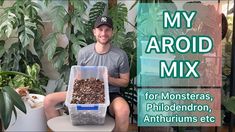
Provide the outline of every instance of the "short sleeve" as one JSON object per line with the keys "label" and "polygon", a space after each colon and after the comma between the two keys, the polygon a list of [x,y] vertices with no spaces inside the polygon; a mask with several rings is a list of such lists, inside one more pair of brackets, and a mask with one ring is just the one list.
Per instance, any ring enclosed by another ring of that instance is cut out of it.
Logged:
{"label": "short sleeve", "polygon": [[123,54],[120,60],[119,72],[122,73],[128,73],[130,71],[128,57],[126,53],[124,51]]}
{"label": "short sleeve", "polygon": [[77,65],[82,66],[83,62],[83,57],[84,59],[83,55],[84,57],[82,50],[80,49],[77,56]]}

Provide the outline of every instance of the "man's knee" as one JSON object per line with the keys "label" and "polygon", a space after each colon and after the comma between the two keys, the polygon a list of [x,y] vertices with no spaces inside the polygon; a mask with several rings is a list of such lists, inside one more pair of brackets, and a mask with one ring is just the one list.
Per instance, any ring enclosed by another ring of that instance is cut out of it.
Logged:
{"label": "man's knee", "polygon": [[128,104],[126,105],[127,104],[120,106],[116,108],[115,112],[115,116],[122,118],[128,117],[129,119],[130,110]]}
{"label": "man's knee", "polygon": [[53,106],[52,102],[53,104],[53,98],[51,94],[50,94],[46,96],[45,95],[44,102],[44,108],[47,109],[49,107]]}
{"label": "man's knee", "polygon": [[54,107],[58,104],[65,101],[66,93],[64,92],[60,92],[56,93],[49,94],[45,97],[44,101],[44,105],[45,109],[52,107]]}
{"label": "man's knee", "polygon": [[127,106],[123,108],[121,112],[120,112],[122,116],[129,117],[130,111],[129,106]]}

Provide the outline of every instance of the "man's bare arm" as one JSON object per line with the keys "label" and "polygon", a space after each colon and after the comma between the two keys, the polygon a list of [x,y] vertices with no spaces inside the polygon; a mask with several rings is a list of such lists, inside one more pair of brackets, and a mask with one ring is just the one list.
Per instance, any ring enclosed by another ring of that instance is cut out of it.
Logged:
{"label": "man's bare arm", "polygon": [[129,72],[127,73],[120,74],[120,78],[116,78],[112,77],[109,76],[108,78],[109,84],[120,87],[127,87],[129,83],[130,72],[129,74]]}

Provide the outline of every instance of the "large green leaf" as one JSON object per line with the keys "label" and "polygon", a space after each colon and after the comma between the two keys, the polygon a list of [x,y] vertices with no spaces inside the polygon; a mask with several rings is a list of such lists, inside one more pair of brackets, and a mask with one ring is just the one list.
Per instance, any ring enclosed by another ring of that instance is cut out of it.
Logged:
{"label": "large green leaf", "polygon": [[14,106],[13,108],[13,112],[15,116],[15,123],[17,119],[17,112]]}
{"label": "large green leaf", "polygon": [[107,3],[101,2],[97,2],[97,4],[96,2],[90,10],[89,15],[89,21],[93,23],[94,23],[97,17],[103,14],[106,4]]}
{"label": "large green leaf", "polygon": [[[35,21],[38,29],[42,28],[43,30],[44,28],[44,26],[42,22],[42,18],[40,16],[36,16],[36,17]],[[41,26],[41,27],[40,28],[40,26]],[[36,33],[35,32],[35,34],[36,34]]]}
{"label": "large green leaf", "polygon": [[[0,30],[4,32],[2,32],[1,31],[0,37],[4,35],[5,34],[8,38],[9,38],[13,30],[13,24],[15,24],[16,20],[16,15],[14,14],[10,11],[6,11],[2,16],[2,18],[0,20]],[[5,33],[3,34],[1,33]]]}
{"label": "large green leaf", "polygon": [[4,47],[5,41],[2,41],[1,39],[0,44],[0,59],[5,52],[5,48]]}
{"label": "large green leaf", "polygon": [[223,103],[227,110],[228,110],[234,114],[235,114],[235,96],[233,96],[227,100]]}
{"label": "large green leaf", "polygon": [[35,2],[32,2],[31,0],[30,4],[31,2],[32,8],[35,8],[42,9],[41,5]]}
{"label": "large green leaf", "polygon": [[21,42],[23,47],[25,47],[30,43],[30,39],[28,35],[25,30],[21,33],[20,32],[19,40],[20,38],[20,42]]}
{"label": "large green leaf", "polygon": [[23,87],[28,85],[25,85],[25,82],[29,79],[20,75],[16,75],[13,79],[10,80],[9,85],[10,86],[14,88]]}
{"label": "large green leaf", "polygon": [[93,33],[92,31],[94,23],[95,22],[97,17],[103,14],[104,10],[106,6],[106,3],[102,2],[98,2],[94,4],[90,10],[89,15],[89,20],[86,24],[85,33],[86,31],[85,35],[86,39],[87,40],[92,42],[88,42],[90,43],[94,42]]}
{"label": "large green leaf", "polygon": [[18,30],[20,34],[19,37],[20,41],[22,44],[23,48],[27,46],[30,42],[30,38],[33,38],[34,40],[35,36],[34,33],[32,29],[35,29],[36,28],[36,24],[31,22],[30,23],[30,19],[29,17],[25,15],[24,18],[24,24],[20,26]]}
{"label": "large green leaf", "polygon": [[27,70],[26,68],[27,74],[31,76],[31,79],[36,80],[40,70],[40,66],[36,63],[31,66],[27,65]]}
{"label": "large green leaf", "polygon": [[23,67],[19,64],[19,62],[21,58],[19,46],[19,43],[13,43],[9,49],[7,50],[6,51],[2,58],[3,58],[2,62],[1,63],[2,69],[5,70],[13,70],[17,71],[19,70],[20,66]]}
{"label": "large green leaf", "polygon": [[10,123],[13,109],[13,104],[10,96],[9,93],[5,92],[3,92],[4,103],[3,110],[4,108],[3,112],[2,119],[4,123],[3,124],[5,129],[8,128],[8,127]]}
{"label": "large green leaf", "polygon": [[53,58],[53,66],[58,69],[60,69],[65,62],[66,62],[66,58],[68,58],[68,53],[66,49],[59,47],[58,47],[55,54]]}
{"label": "large green leaf", "polygon": [[82,48],[81,47],[79,43],[74,43],[72,46],[72,50],[73,54],[77,60],[78,51]]}
{"label": "large green leaf", "polygon": [[112,17],[113,21],[114,33],[112,41],[113,43],[114,44],[119,47],[122,48],[122,45],[125,40],[125,33],[124,22],[126,21],[127,13],[128,11],[126,5],[122,3],[118,3],[117,6],[112,7],[109,11],[109,15]]}
{"label": "large green leaf", "polygon": [[4,110],[5,106],[5,103],[2,90],[1,88],[0,93],[0,116],[2,120],[2,116],[3,117],[5,113],[5,108]]}
{"label": "large green leaf", "polygon": [[0,90],[0,118],[5,129],[8,128],[9,124],[7,118],[6,103],[5,105],[6,102],[4,98],[4,96],[2,90]]}
{"label": "large green leaf", "polygon": [[80,12],[84,12],[87,8],[87,6],[85,2],[86,1],[80,0],[70,0],[72,6],[73,4],[74,8],[74,9]]}
{"label": "large green leaf", "polygon": [[72,44],[73,42],[72,47],[72,52],[76,59],[77,59],[77,55],[78,51],[82,48],[80,47],[83,47],[87,45],[84,41],[84,37],[81,35],[77,37],[75,35],[71,35],[71,39],[70,37]]}
{"label": "large green leaf", "polygon": [[43,48],[42,48],[44,44],[43,40],[42,39],[42,34],[40,32],[36,32],[35,34],[34,47],[35,51],[37,52],[37,56],[38,58],[42,58],[42,56],[44,56],[43,52]]}
{"label": "large green leaf", "polygon": [[118,47],[120,47],[121,48],[123,43],[125,40],[125,35],[124,31],[117,31],[119,32],[115,32],[113,36],[112,43]]}
{"label": "large green leaf", "polygon": [[136,55],[136,33],[134,32],[128,32],[125,36],[125,40],[122,44],[122,49],[125,50],[128,56],[130,65],[130,77],[132,80],[135,76],[136,77],[137,72],[136,74],[137,61],[136,58],[137,58]]}
{"label": "large green leaf", "polygon": [[3,23],[7,25],[6,26],[5,32],[7,37],[9,38],[13,30],[13,27],[11,23],[9,22],[7,22]]}
{"label": "large green leaf", "polygon": [[84,22],[85,20],[81,17],[77,15],[74,15],[71,20],[72,25],[73,25],[75,30],[79,30],[81,33],[85,33],[85,26]]}
{"label": "large green leaf", "polygon": [[13,53],[14,58],[13,56],[12,58],[13,60],[12,61],[12,70],[17,71],[21,70],[20,69],[20,64],[19,63],[22,58],[21,57],[20,53],[18,52],[17,52]]}
{"label": "large green leaf", "polygon": [[51,33],[46,41],[43,49],[44,49],[48,56],[48,59],[51,60],[52,60],[53,57],[55,53],[57,45],[57,36],[56,38],[57,34],[58,33],[52,33],[52,35]]}
{"label": "large green leaf", "polygon": [[4,2],[4,0],[0,0],[0,6],[2,6]]}
{"label": "large green leaf", "polygon": [[63,6],[56,6],[52,9],[51,13],[51,17],[53,22],[53,26],[54,30],[59,32],[63,32],[64,24],[65,24],[64,19],[66,15],[66,11]]}
{"label": "large green leaf", "polygon": [[[88,45],[85,43],[85,39],[83,35],[81,35],[75,36],[73,33],[70,38],[71,42],[74,44],[75,43],[83,47]],[[77,50],[77,52],[78,52],[78,51]]]}
{"label": "large green leaf", "polygon": [[101,2],[97,2],[97,4],[96,2],[90,10],[89,15],[89,20],[87,26],[89,27],[87,29],[88,31],[92,29],[95,21],[96,21],[97,17],[102,15],[104,11],[106,4],[107,3]]}
{"label": "large green leaf", "polygon": [[[76,36],[77,39],[81,41],[84,41],[85,43],[86,40],[84,36],[85,35],[79,34],[81,35]],[[87,45],[82,45],[85,46]]]}
{"label": "large green leaf", "polygon": [[124,22],[128,20],[125,19],[127,19],[127,15],[128,11],[126,6],[124,6],[126,5],[122,3],[118,3],[117,6],[115,6],[109,10],[109,13],[113,20],[113,24],[115,29],[118,30],[123,30],[124,28]]}

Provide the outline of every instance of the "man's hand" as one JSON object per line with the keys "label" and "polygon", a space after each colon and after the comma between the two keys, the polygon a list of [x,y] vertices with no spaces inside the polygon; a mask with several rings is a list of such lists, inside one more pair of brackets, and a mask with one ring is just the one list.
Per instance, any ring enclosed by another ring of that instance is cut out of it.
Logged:
{"label": "man's hand", "polygon": [[109,76],[108,78],[109,84],[120,87],[127,87],[129,83],[129,75],[130,77],[129,73],[128,71],[128,73],[120,74],[120,78],[116,78],[112,77]]}

